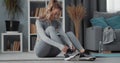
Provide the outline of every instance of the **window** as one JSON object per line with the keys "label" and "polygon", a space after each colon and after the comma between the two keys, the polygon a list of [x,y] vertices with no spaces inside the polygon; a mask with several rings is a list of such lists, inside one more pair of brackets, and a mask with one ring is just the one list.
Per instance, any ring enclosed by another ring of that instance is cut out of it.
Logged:
{"label": "window", "polygon": [[115,12],[120,11],[120,0],[107,0],[107,11],[110,12]]}

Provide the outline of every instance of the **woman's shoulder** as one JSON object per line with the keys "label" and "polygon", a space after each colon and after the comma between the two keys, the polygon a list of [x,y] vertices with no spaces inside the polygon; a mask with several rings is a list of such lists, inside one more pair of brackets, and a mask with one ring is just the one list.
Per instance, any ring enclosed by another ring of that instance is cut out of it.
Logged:
{"label": "woman's shoulder", "polygon": [[45,24],[45,21],[41,19],[36,19],[36,24],[38,24],[42,26]]}

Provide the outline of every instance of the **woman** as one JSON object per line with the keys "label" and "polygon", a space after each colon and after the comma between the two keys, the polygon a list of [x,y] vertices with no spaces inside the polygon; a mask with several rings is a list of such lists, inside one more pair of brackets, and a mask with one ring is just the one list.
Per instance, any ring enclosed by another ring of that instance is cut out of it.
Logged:
{"label": "woman", "polygon": [[[41,18],[36,20],[37,34],[37,40],[34,50],[37,56],[40,57],[53,57],[57,56],[61,51],[65,56],[66,57],[65,60],[74,60],[75,57],[79,55],[79,53],[84,53],[85,51],[85,50],[81,45],[80,43],[76,38],[72,32],[66,32],[68,33],[63,32],[61,22],[57,20],[60,18],[62,9],[58,2],[56,1],[58,0],[50,0],[49,4],[48,5],[48,9],[47,7],[45,15],[39,17]],[[77,49],[78,53],[75,52],[75,49]],[[74,52],[76,53],[73,53]]]}

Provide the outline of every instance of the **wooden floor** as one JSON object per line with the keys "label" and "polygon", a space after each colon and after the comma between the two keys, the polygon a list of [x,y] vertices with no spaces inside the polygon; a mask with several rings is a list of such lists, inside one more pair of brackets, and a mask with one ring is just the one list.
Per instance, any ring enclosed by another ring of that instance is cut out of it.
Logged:
{"label": "wooden floor", "polygon": [[94,61],[69,61],[59,60],[55,60],[49,61],[51,60],[47,61],[32,61],[34,60],[30,61],[31,60],[27,61],[0,61],[0,63],[120,63],[120,58],[119,57],[115,57],[113,58],[98,58]]}
{"label": "wooden floor", "polygon": [[120,63],[120,57],[112,57],[102,58],[98,58],[94,61],[64,61],[64,58],[62,57],[58,58],[60,57],[56,58],[39,58],[34,55],[34,53],[15,53],[17,54],[13,53],[15,54],[11,53],[13,54],[0,54],[0,63]]}

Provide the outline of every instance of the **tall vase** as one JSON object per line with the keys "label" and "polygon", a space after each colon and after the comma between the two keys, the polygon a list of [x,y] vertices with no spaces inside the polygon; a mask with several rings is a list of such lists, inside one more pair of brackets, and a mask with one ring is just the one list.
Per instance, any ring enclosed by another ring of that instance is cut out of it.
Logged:
{"label": "tall vase", "polygon": [[76,38],[79,39],[79,36],[80,24],[81,21],[77,20],[78,21],[74,21],[75,31]]}

